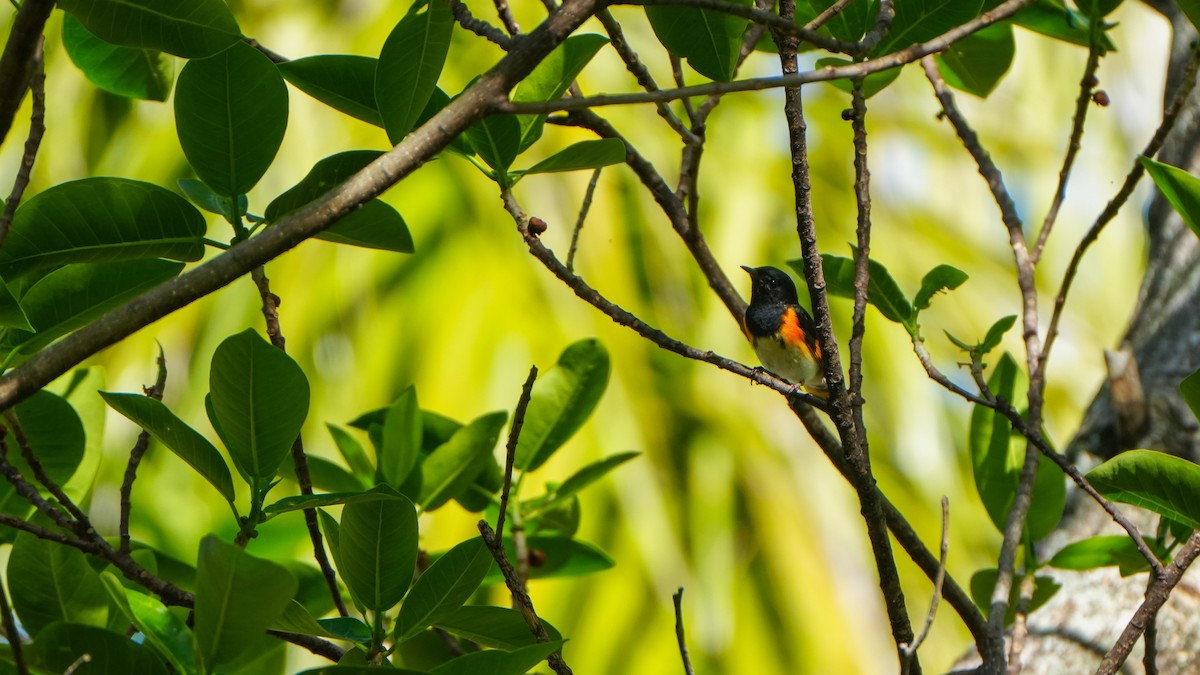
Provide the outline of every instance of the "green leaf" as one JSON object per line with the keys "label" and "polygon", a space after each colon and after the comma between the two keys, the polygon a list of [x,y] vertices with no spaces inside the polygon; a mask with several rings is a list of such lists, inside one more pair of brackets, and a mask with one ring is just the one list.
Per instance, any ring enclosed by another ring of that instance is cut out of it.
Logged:
{"label": "green leaf", "polygon": [[990,352],[998,346],[1003,336],[1015,323],[1018,315],[1009,315],[998,320],[990,327],[983,340],[978,346],[978,351],[980,355],[984,355]]}
{"label": "green leaf", "polygon": [[215,56],[189,61],[179,74],[174,104],[177,132],[185,155],[198,176],[218,193],[230,197],[245,194],[258,182],[272,162],[281,144],[288,120],[288,93],[283,77],[268,57],[247,44],[239,42]]}
{"label": "green leaf", "polygon": [[[1108,15],[1113,11],[1121,4],[1122,0],[1076,0],[1075,4],[1085,16],[1093,17],[1091,16],[1103,17]],[[1185,0],[1177,3],[1181,8],[1185,5],[1195,0]]]}
{"label": "green leaf", "polygon": [[416,561],[418,541],[418,528],[415,508],[409,500],[398,495],[390,499],[351,503],[343,508],[337,545],[341,555],[335,557],[341,576],[358,600],[368,609],[378,612],[387,611],[400,601],[411,584]]}
{"label": "green leaf", "polygon": [[493,564],[493,560],[482,539],[473,538],[458,544],[438,559],[417,579],[401,607],[394,629],[394,635],[397,642],[403,642],[422,632],[441,617],[461,607],[480,585]]}
{"label": "green leaf", "polygon": [[374,89],[378,108],[391,144],[397,144],[411,131],[434,91],[447,57],[454,23],[449,4],[435,0],[417,0],[406,15],[393,29],[382,47],[375,75]]}
{"label": "green leaf", "polygon": [[991,93],[1011,66],[1015,53],[1015,44],[1012,27],[1007,22],[990,26],[954,43],[945,51],[935,57],[943,77],[950,86],[980,97],[986,97]]}
{"label": "green leaf", "polygon": [[1135,505],[1184,524],[1193,529],[1200,529],[1200,466],[1178,457],[1148,450],[1132,450],[1120,454],[1088,472],[1086,476],[1096,490],[1111,500]]}
{"label": "green leaf", "polygon": [[1200,420],[1200,369],[1190,375],[1182,381],[1179,387],[1181,395],[1192,411],[1195,416]]}
{"label": "green leaf", "polygon": [[341,112],[378,127],[383,127],[383,121],[376,104],[375,83],[378,58],[356,55],[339,55],[328,54],[306,57],[279,64],[278,68],[288,82],[313,98]]}
{"label": "green leaf", "polygon": [[21,331],[33,332],[34,329],[16,297],[3,279],[0,279],[0,328],[11,328]]}
{"label": "green leaf", "polygon": [[127,637],[95,626],[61,622],[56,622],[41,632],[30,650],[41,669],[32,672],[45,673],[67,673],[86,655],[88,659],[85,667],[73,672],[83,673],[134,675],[167,675],[167,670],[149,648],[134,642]]}
{"label": "green leaf", "polygon": [[[887,87],[898,78],[901,71],[900,66],[867,75],[863,82],[863,94],[865,98],[870,98]],[[849,65],[854,62],[843,58],[833,57],[819,58],[815,63],[815,68],[834,67]],[[846,93],[851,93],[853,89],[853,82],[848,79],[836,79],[828,81],[828,84]]]}
{"label": "green leaf", "polygon": [[[406,253],[413,253],[413,241],[404,219],[391,205],[377,199],[373,199],[341,219],[335,225],[314,237],[327,241],[362,247]],[[375,150],[358,150],[339,153],[319,160],[301,181],[271,202],[265,213],[265,219],[274,224],[288,214],[311,203],[359,171],[383,153]]]}
{"label": "green leaf", "polygon": [[270,516],[312,508],[373,501],[397,498],[398,494],[394,489],[386,485],[378,485],[370,490],[357,492],[348,492],[290,496],[280,499],[264,508],[264,512]]}
{"label": "green leaf", "polygon": [[[533,579],[583,576],[612,568],[615,564],[612,558],[594,545],[566,537],[552,536],[531,536],[526,538],[529,550],[540,552],[541,565],[531,568],[530,575]],[[498,568],[493,567],[485,579],[485,584],[504,583],[503,577]],[[511,537],[506,535],[504,544],[508,560],[517,560],[516,553]]]}
{"label": "green leaf", "polygon": [[[970,594],[977,606],[986,614],[990,609],[991,595],[995,587],[997,575],[997,570],[992,568],[978,571],[972,577],[969,584]],[[1046,603],[1061,588],[1061,584],[1052,578],[1041,576],[1035,576],[1034,590],[1028,610],[1031,613]],[[1015,617],[1016,606],[1019,598],[1019,584],[1014,582],[1009,599],[1008,608],[1005,619],[1005,625],[1010,625]]]}
{"label": "green leaf", "polygon": [[20,358],[13,358],[9,363],[20,363],[27,356],[65,335],[91,322],[108,311],[177,276],[183,270],[183,263],[151,259],[118,261],[92,264],[74,264],[55,270],[36,282],[25,294],[21,302],[26,315],[36,332],[8,331],[0,341],[4,347],[19,347]]}
{"label": "green leaf", "polygon": [[98,575],[89,565],[84,554],[77,549],[38,538],[26,532],[19,532],[16,537],[8,560],[7,575],[12,605],[24,629],[36,639],[42,630],[54,622],[63,621],[101,627],[106,625],[108,617],[108,599]]}
{"label": "green leaf", "polygon": [[[847,4],[826,23],[825,27],[833,37],[846,41],[856,41],[862,38],[873,23],[878,11],[878,0],[863,1],[857,0]],[[817,15],[830,7],[837,0],[810,0],[809,7],[803,7],[803,3],[797,3],[796,20],[799,25],[803,25],[814,19]]]}
{"label": "green leaf", "polygon": [[[30,445],[46,473],[57,485],[64,485],[74,474],[84,458],[86,441],[83,423],[74,409],[65,399],[46,390],[41,390],[15,407],[18,420]],[[27,503],[17,495],[15,489],[7,480],[0,484],[0,511],[23,516],[30,510]],[[8,460],[23,476],[32,477],[33,472],[18,452],[10,452]]]}
{"label": "green leaf", "polygon": [[0,275],[9,282],[30,271],[67,264],[163,257],[183,261],[198,261],[204,253],[203,239],[206,229],[204,217],[182,197],[153,184],[121,178],[86,178],[55,185],[27,200],[17,209],[10,233],[0,251]]}
{"label": "green leaf", "polygon": [[197,672],[192,642],[192,634],[182,618],[170,612],[161,601],[144,593],[125,588],[117,577],[112,572],[104,572],[100,576],[109,597],[129,622],[143,634],[146,644],[171,663],[176,673],[191,675]]}
{"label": "green leaf", "polygon": [[90,81],[98,87],[113,94],[130,98],[159,101],[165,101],[170,92],[173,75],[173,61],[160,51],[118,46],[107,42],[95,36],[72,15],[68,14],[63,19],[62,34],[63,45],[71,59]]}
{"label": "green leaf", "polygon": [[507,419],[507,412],[500,411],[484,415],[459,430],[445,443],[433,451],[422,463],[422,485],[419,501],[425,511],[432,511],[443,505],[471,484],[492,457],[499,434]]}
{"label": "green leaf", "polygon": [[271,478],[290,451],[307,414],[309,402],[309,386],[302,370],[286,353],[272,346],[250,328],[223,341],[213,355],[210,376],[211,402],[217,430],[235,463],[246,476],[263,481]]}
{"label": "green leaf", "polygon": [[[1012,16],[1011,21],[1015,24],[1049,37],[1085,47],[1089,46],[1091,39],[1091,28],[1087,17],[1074,9],[1066,7],[1061,0],[1036,0]],[[1103,31],[1100,37],[1101,53],[1115,50],[1115,45]],[[988,4],[998,4],[994,0]]]}
{"label": "green leaf", "polygon": [[[1026,441],[1014,432],[1007,418],[983,406],[976,406],[972,412],[970,434],[970,443],[975,481],[978,493],[994,525],[1002,531],[1014,501],[1025,457]],[[1033,540],[1040,539],[1053,530],[1061,517],[1065,501],[1065,485],[1061,470],[1047,458],[1041,455],[1033,489],[1033,500],[1025,526]],[[1017,400],[1017,365],[1010,355],[1005,354],[997,364],[987,384],[994,395],[1009,401]]]}
{"label": "green leaf", "polygon": [[1200,27],[1200,0],[1178,0],[1177,4],[1192,24],[1196,27]]}
{"label": "green leaf", "polygon": [[107,42],[125,46],[160,50],[186,58],[197,58],[216,54],[240,40],[241,32],[236,20],[223,0],[193,0],[183,3],[172,0],[58,0],[58,7],[73,15],[93,33]]}
{"label": "green leaf", "polygon": [[923,310],[928,308],[933,298],[936,294],[945,290],[954,290],[963,284],[969,277],[965,272],[949,265],[938,265],[925,275],[920,288],[913,302],[916,310]]}
{"label": "green leaf", "polygon": [[246,195],[239,195],[237,204],[238,208],[234,213],[232,198],[217,194],[208,185],[201,181],[193,179],[182,179],[177,182],[185,196],[203,210],[223,216],[228,222],[235,222],[239,214],[246,214],[248,206],[248,200]]}
{"label": "green leaf", "polygon": [[[359,493],[374,485],[352,474],[336,462],[319,455],[309,454],[307,460],[310,477],[314,488],[331,492],[338,492]],[[277,470],[276,475],[287,480],[296,480],[295,467],[292,455],[289,453]]]}
{"label": "green leaf", "polygon": [[374,475],[374,468],[370,461],[362,444],[344,429],[333,424],[326,422],[326,427],[329,431],[340,453],[356,477],[366,477]]}
{"label": "green leaf", "polygon": [[600,139],[578,142],[537,163],[529,169],[519,172],[521,176],[528,175],[594,169],[621,163],[625,160],[626,152],[624,143],[619,139]]}
{"label": "green leaf", "polygon": [[258,644],[265,631],[278,620],[296,593],[297,581],[287,569],[273,562],[252,556],[237,546],[222,541],[214,535],[208,535],[201,541],[198,560],[195,599],[195,636],[198,660],[203,671],[210,672],[216,667],[230,663]]}
{"label": "green leaf", "polygon": [[611,368],[609,356],[602,343],[595,339],[585,339],[572,344],[563,351],[554,367],[540,376],[533,389],[516,451],[515,465],[523,471],[532,471],[539,467],[578,430],[591,415],[607,386]]}
{"label": "green leaf", "polygon": [[1181,169],[1140,156],[1141,162],[1159,189],[1193,232],[1200,236],[1200,179]]}
{"label": "green leaf", "polygon": [[[1079,570],[1086,570],[1109,566],[1119,566],[1123,576],[1148,570],[1149,565],[1145,558],[1139,553],[1135,544],[1127,535],[1100,535],[1074,542],[1059,550],[1047,564],[1058,569]],[[1149,542],[1153,546],[1153,541]]]}
{"label": "green leaf", "polygon": [[907,0],[895,3],[895,14],[889,30],[871,54],[876,56],[890,53],[917,43],[932,39],[959,25],[967,22],[979,15],[983,6],[983,0]]}
{"label": "green leaf", "polygon": [[382,430],[382,442],[377,452],[377,480],[387,483],[395,487],[402,485],[414,468],[420,455],[422,435],[422,420],[415,388],[411,386],[404,390],[387,412]]}
{"label": "green leaf", "polygon": [[[541,503],[538,507],[537,511],[547,511],[576,494],[589,485],[599,480],[617,467],[641,454],[635,451],[631,451],[610,456],[581,468],[558,487],[550,493],[550,498]],[[533,513],[526,516],[531,518]]]}
{"label": "green leaf", "polygon": [[[570,36],[541,61],[528,76],[516,85],[510,98],[515,102],[547,102],[561,98],[599,49],[608,43],[608,37],[589,33]],[[546,115],[522,115],[517,117],[520,127],[519,151],[523,152],[541,137]]]}
{"label": "green leaf", "polygon": [[520,123],[515,115],[494,115],[480,120],[467,129],[464,136],[474,153],[479,155],[484,162],[496,172],[496,180],[503,185],[508,185],[507,171],[519,153],[521,134]]}
{"label": "green leaf", "polygon": [[[658,39],[672,54],[685,59],[695,71],[713,80],[727,82],[732,79],[744,34],[749,24],[748,20],[718,11],[676,6],[645,6],[646,14]],[[753,6],[750,2],[739,0],[730,4]]]}
{"label": "green leaf", "polygon": [[219,452],[207,439],[181,420],[161,402],[147,396],[127,393],[100,392],[100,395],[109,406],[148,432],[156,439],[187,463],[214,486],[225,500],[232,503],[235,498],[234,488],[230,472]]}
{"label": "green leaf", "polygon": [[[915,312],[909,301],[885,267],[880,263],[871,258],[869,265],[868,302],[876,307],[884,317],[894,322],[912,327]],[[854,297],[855,264],[853,259],[829,254],[822,254],[823,266],[829,293],[834,296],[850,298]],[[801,260],[787,262],[791,267],[802,273],[803,267]]]}
{"label": "green leaf", "polygon": [[429,675],[478,675],[483,672],[492,675],[522,675],[544,660],[552,653],[561,648],[561,640],[544,643],[538,643],[511,651],[489,650],[474,652],[453,659],[429,671]]}
{"label": "green leaf", "polygon": [[371,637],[371,628],[355,617],[332,617],[323,619],[317,621],[331,636],[337,639],[349,640],[360,643],[368,643]]}
{"label": "green leaf", "polygon": [[[509,608],[489,606],[464,606],[440,616],[434,621],[434,625],[460,637],[490,648],[510,650],[537,643],[520,611]],[[561,634],[543,618],[543,624],[551,641],[561,640]]]}

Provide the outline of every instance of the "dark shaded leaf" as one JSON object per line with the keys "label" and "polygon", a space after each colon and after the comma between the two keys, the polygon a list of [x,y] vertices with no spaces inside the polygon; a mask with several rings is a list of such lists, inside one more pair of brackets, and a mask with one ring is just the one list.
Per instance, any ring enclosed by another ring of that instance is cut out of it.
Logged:
{"label": "dark shaded leaf", "polygon": [[[537,643],[521,613],[511,608],[488,606],[464,606],[438,617],[434,625],[460,637],[490,648],[510,650]],[[543,618],[543,624],[551,641],[561,640],[561,634]]]}
{"label": "dark shaded leaf", "polygon": [[1011,66],[1015,53],[1012,25],[1005,23],[990,26],[952,44],[947,50],[936,56],[940,72],[948,85],[980,97],[986,97],[991,93]]}
{"label": "dark shaded leaf", "polygon": [[172,59],[160,51],[114,45],[95,36],[72,15],[68,14],[63,19],[62,36],[63,45],[71,59],[90,81],[98,87],[113,94],[130,98],[159,101],[165,101],[169,95],[174,72]]}
{"label": "dark shaded leaf", "polygon": [[26,532],[19,532],[16,537],[8,560],[7,575],[12,605],[24,629],[35,638],[48,626],[57,621],[101,627],[106,625],[108,618],[108,602],[107,595],[96,571],[92,569],[83,553],[76,549],[38,538]]}
{"label": "dark shaded leaf", "polygon": [[925,275],[920,288],[913,302],[914,307],[919,311],[928,308],[933,298],[937,293],[958,288],[969,278],[965,272],[949,265],[938,265]]}
{"label": "dark shaded leaf", "polygon": [[414,637],[440,618],[460,608],[480,585],[494,562],[482,539],[474,538],[460,543],[441,556],[419,577],[406,597],[396,620],[394,636],[399,643]]}
{"label": "dark shaded leaf", "polygon": [[58,7],[75,16],[91,32],[105,41],[118,45],[159,50],[187,58],[196,58],[210,56],[227,48],[240,40],[241,32],[236,20],[223,0],[191,0],[183,4],[172,0],[58,0]]}
{"label": "dark shaded leaf", "polygon": [[[733,77],[744,33],[749,24],[748,20],[718,11],[678,6],[646,6],[645,10],[654,31],[659,40],[672,54],[685,59],[695,71],[713,80],[727,82]],[[751,2],[739,0],[730,4],[751,6]]]}
{"label": "dark shaded leaf", "polygon": [[313,98],[339,111],[375,126],[383,127],[383,121],[376,103],[375,86],[377,59],[365,56],[324,54],[306,57],[279,64],[278,68],[288,82]]}
{"label": "dark shaded leaf", "polygon": [[342,577],[357,599],[368,609],[380,612],[386,611],[399,602],[411,584],[417,556],[418,531],[415,507],[405,498],[398,495],[394,498],[347,504],[343,509],[337,543],[339,554],[334,557]]}
{"label": "dark shaded leaf", "polygon": [[41,632],[35,640],[31,650],[43,670],[37,672],[65,673],[79,662],[85,654],[90,658],[86,667],[76,672],[130,675],[166,675],[168,671],[149,648],[134,642],[127,637],[98,627],[62,622],[56,622]]}
{"label": "dark shaded leaf", "polygon": [[449,4],[434,0],[418,0],[391,32],[382,48],[376,70],[374,91],[379,112],[391,143],[396,145],[411,131],[434,91],[448,53],[454,21]]}

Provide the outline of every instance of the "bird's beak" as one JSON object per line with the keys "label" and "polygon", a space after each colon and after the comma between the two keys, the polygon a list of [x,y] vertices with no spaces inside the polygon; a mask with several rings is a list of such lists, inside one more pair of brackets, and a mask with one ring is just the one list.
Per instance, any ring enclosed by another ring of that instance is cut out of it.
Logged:
{"label": "bird's beak", "polygon": [[741,268],[749,274],[752,280],[756,278],[756,270],[753,268],[748,266],[742,265]]}

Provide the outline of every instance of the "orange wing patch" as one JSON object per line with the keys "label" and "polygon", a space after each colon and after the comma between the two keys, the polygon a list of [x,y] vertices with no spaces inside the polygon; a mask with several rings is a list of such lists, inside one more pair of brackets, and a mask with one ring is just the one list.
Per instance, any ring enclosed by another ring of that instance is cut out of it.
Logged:
{"label": "orange wing patch", "polygon": [[785,344],[794,347],[798,347],[815,354],[816,358],[820,358],[820,350],[814,339],[805,332],[801,326],[796,310],[790,307],[785,311],[779,333]]}

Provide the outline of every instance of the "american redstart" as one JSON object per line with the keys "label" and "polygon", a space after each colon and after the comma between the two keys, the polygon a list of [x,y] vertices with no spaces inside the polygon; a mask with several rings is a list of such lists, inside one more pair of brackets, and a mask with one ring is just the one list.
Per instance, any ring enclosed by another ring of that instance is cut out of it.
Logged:
{"label": "american redstart", "polygon": [[744,317],[744,325],[762,365],[771,372],[821,398],[829,396],[824,374],[821,352],[816,335],[816,323],[803,307],[799,306],[796,286],[785,272],[770,266],[756,267],[741,266],[752,279],[751,300]]}

